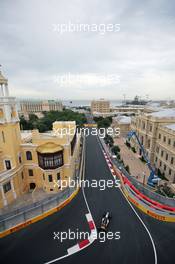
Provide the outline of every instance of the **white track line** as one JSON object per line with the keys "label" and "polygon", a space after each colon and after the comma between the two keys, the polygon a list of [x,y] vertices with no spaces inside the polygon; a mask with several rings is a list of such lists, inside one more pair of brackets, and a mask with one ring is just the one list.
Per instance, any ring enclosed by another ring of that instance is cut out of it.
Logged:
{"label": "white track line", "polygon": [[[121,188],[119,188],[124,197],[130,206],[132,210],[133,210],[135,214],[138,218],[148,234],[151,241],[154,253],[155,264],[157,264],[157,256],[156,247],[154,241],[150,232],[146,225],[142,219],[138,214],[133,206],[127,198],[125,194],[124,193]],[[99,139],[97,140],[104,155],[104,153],[105,153],[102,146],[101,145],[101,141],[99,144]],[[110,173],[111,171],[109,167]],[[111,174],[114,176],[112,173]]]}
{"label": "white track line", "polygon": [[75,245],[71,247],[66,251],[68,251],[68,255],[71,255],[77,252],[78,250],[79,252],[79,247],[77,243],[76,245]]}
{"label": "white track line", "polygon": [[155,244],[151,234],[149,230],[146,225],[142,219],[138,214],[135,209],[126,196],[121,188],[119,188],[126,200],[136,215],[144,227],[148,234],[152,244],[154,252],[155,264],[157,264],[157,254]]}
{"label": "white track line", "polygon": [[[92,222],[93,221],[95,229],[94,228],[91,232],[91,235],[89,237],[89,244],[88,244],[82,248],[78,248],[80,249],[76,248],[79,247],[78,244],[75,245],[67,249],[68,253],[68,254],[65,255],[58,258],[56,258],[48,262],[43,263],[45,264],[49,264],[53,263],[70,256],[71,255],[76,254],[76,253],[81,251],[89,246],[95,241],[94,236],[94,234],[97,234],[97,229],[94,221],[93,220],[91,212],[86,198],[84,190],[84,186],[83,185],[82,190],[83,195],[85,202],[86,206],[88,210],[88,213],[89,217],[88,215],[89,219],[91,217]],[[84,157],[83,155],[84,162],[83,175],[83,179],[84,181],[85,171],[85,148],[84,151]]]}
{"label": "white track line", "polygon": [[88,222],[93,221],[92,216],[89,212],[87,215],[86,213],[86,217]]}

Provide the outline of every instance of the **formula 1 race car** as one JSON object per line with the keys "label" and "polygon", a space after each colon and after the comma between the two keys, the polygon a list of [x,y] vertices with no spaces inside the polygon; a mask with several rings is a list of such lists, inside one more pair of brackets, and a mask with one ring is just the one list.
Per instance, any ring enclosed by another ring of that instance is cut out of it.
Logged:
{"label": "formula 1 race car", "polygon": [[111,217],[110,213],[108,212],[106,212],[103,216],[101,221],[101,225],[99,229],[100,233],[101,231],[105,231],[106,233],[107,229],[107,228],[109,224]]}

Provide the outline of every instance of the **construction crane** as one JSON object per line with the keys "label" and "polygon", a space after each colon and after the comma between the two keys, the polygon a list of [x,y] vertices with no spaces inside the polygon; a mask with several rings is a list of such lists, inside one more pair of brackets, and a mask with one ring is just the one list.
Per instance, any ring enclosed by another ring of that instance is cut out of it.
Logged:
{"label": "construction crane", "polygon": [[144,160],[145,160],[148,167],[150,171],[150,175],[148,179],[147,184],[151,186],[156,186],[154,185],[158,182],[159,178],[155,175],[155,170],[151,165],[150,161],[146,152],[137,135],[136,131],[130,131],[127,136],[127,139],[130,141],[131,138],[134,137],[135,137],[140,147],[142,155],[143,155]]}

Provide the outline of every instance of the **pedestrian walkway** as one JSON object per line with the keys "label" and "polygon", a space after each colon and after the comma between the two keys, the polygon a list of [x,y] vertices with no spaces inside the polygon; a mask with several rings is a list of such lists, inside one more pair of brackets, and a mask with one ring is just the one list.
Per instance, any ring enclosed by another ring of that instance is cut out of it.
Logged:
{"label": "pedestrian walkway", "polygon": [[128,148],[125,144],[125,139],[121,137],[120,138],[116,138],[114,141],[114,144],[119,146],[120,147],[120,151],[121,159],[123,160],[124,164],[129,166],[130,173],[133,177],[134,175],[138,181],[143,183],[144,181],[144,174],[145,176],[145,184],[147,181],[148,176],[149,178],[150,172],[145,162],[144,164],[139,158],[139,155]]}
{"label": "pedestrian walkway", "polygon": [[45,198],[47,198],[52,196],[55,194],[50,194],[46,193],[43,189],[37,189],[32,193],[33,192],[28,192],[22,195],[15,200],[9,205],[5,206],[5,207],[0,209],[0,214],[3,215],[3,214],[11,212],[17,209],[19,209],[28,205],[30,205],[36,202],[43,200]]}

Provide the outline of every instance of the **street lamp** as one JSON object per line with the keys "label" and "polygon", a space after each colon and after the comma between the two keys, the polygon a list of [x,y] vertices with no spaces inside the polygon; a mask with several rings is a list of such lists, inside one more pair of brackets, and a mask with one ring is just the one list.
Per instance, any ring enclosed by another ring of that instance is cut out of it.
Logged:
{"label": "street lamp", "polygon": [[146,176],[145,172],[143,172],[143,185],[145,185],[145,182]]}

